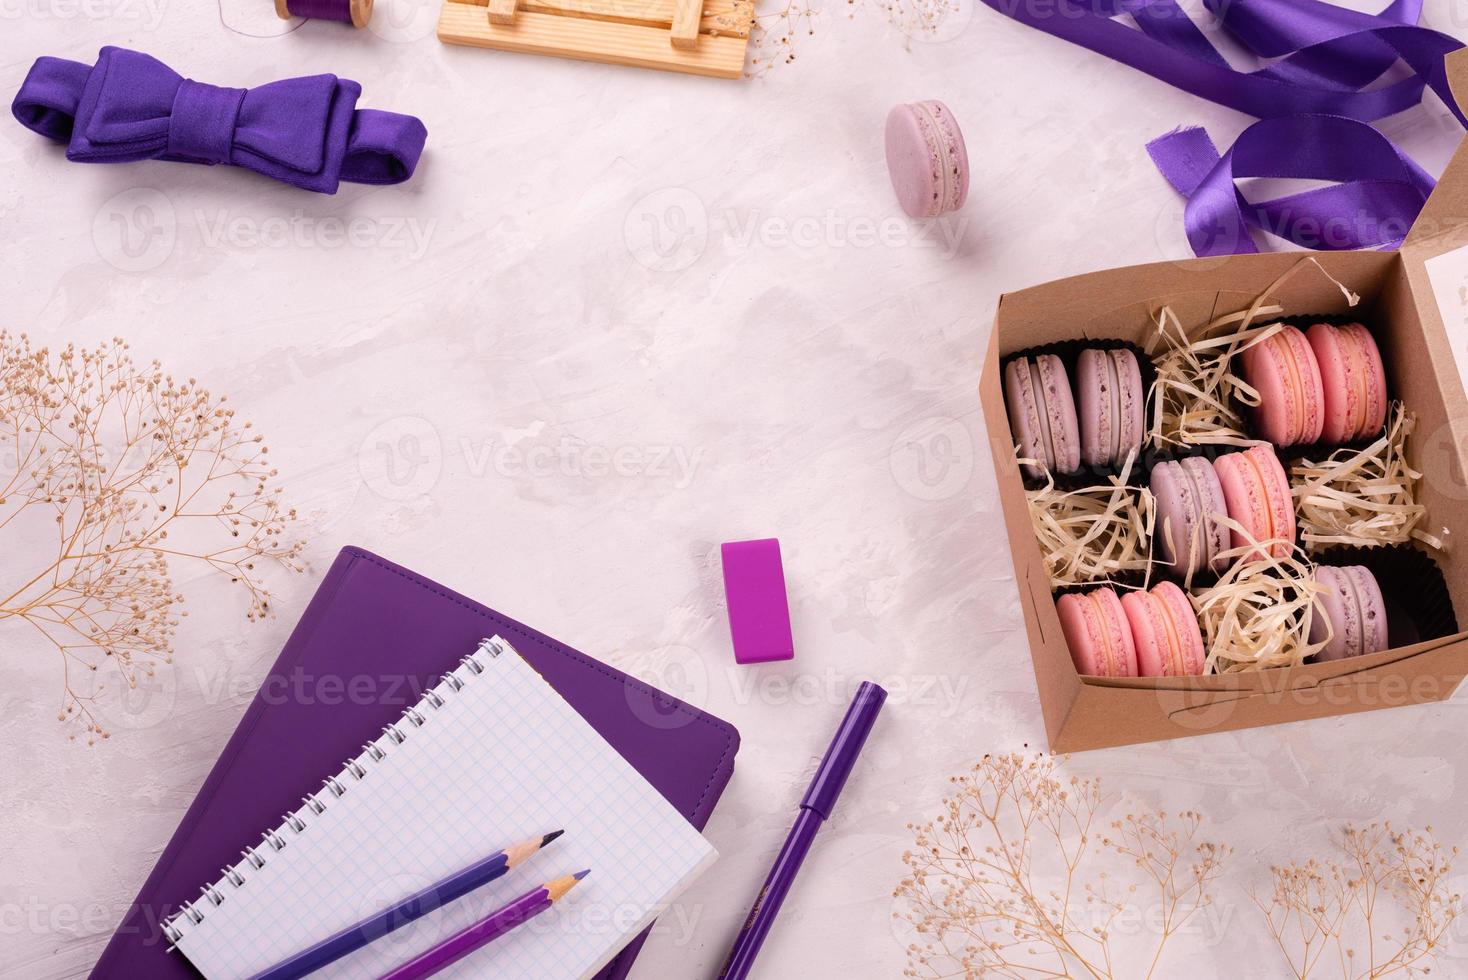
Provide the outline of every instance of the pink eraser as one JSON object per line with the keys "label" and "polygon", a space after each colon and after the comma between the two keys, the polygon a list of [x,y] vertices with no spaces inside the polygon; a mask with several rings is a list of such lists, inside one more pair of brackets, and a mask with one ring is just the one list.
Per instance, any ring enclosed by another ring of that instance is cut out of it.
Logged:
{"label": "pink eraser", "polygon": [[780,549],[778,538],[723,543],[721,547],[724,579],[730,629],[736,661],[741,664],[786,660],[793,659],[793,643]]}

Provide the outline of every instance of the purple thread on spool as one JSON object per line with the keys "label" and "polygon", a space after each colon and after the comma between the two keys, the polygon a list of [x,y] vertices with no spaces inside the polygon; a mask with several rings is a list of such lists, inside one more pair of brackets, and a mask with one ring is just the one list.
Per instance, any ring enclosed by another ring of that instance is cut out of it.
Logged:
{"label": "purple thread on spool", "polygon": [[277,13],[283,18],[294,16],[303,18],[328,20],[351,24],[357,27],[365,27],[371,18],[373,0],[275,0]]}

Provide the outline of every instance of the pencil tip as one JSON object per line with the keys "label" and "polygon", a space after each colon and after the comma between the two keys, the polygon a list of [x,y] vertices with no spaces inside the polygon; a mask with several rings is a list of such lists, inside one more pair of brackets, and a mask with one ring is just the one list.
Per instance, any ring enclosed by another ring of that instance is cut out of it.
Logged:
{"label": "pencil tip", "polygon": [[578,872],[572,876],[578,881],[584,878],[590,873],[590,869],[586,869]]}
{"label": "pencil tip", "polygon": [[557,830],[543,836],[543,837],[539,846],[544,847],[548,845],[563,834],[565,830]]}

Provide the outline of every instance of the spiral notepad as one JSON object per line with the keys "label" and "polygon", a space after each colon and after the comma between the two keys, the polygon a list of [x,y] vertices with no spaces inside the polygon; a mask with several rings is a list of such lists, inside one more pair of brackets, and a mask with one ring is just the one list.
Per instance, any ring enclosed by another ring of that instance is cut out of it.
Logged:
{"label": "spiral notepad", "polygon": [[292,813],[165,925],[169,939],[208,980],[248,977],[506,845],[560,828],[565,836],[506,876],[339,960],[314,977],[370,977],[392,969],[544,880],[586,867],[593,871],[566,902],[444,971],[444,977],[586,977],[607,963],[716,857],[713,847],[503,640],[495,637],[470,655]]}

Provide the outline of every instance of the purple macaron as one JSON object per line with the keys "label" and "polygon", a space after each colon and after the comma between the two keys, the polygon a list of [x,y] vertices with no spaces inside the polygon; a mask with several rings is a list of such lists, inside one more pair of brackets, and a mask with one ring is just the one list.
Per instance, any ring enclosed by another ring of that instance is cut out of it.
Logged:
{"label": "purple macaron", "polygon": [[1316,582],[1325,588],[1318,598],[1309,633],[1309,641],[1316,644],[1326,639],[1328,623],[1331,638],[1317,658],[1322,661],[1331,661],[1383,651],[1388,647],[1388,627],[1386,607],[1378,582],[1370,570],[1363,566],[1319,566],[1316,571]]}
{"label": "purple macaron", "polygon": [[1056,355],[1043,354],[1032,357],[1016,358],[1007,364],[1004,371],[1005,394],[1012,434],[1018,443],[1023,457],[1037,461],[1038,465],[1024,464],[1025,476],[1040,480],[1044,470],[1067,474],[1076,472],[1080,465],[1080,442],[1076,409],[1068,374],[1062,361]]}
{"label": "purple macaron", "polygon": [[1076,387],[1083,460],[1088,466],[1121,466],[1130,454],[1140,450],[1143,438],[1145,396],[1137,357],[1130,349],[1093,349],[1082,350],[1077,360]]}
{"label": "purple macaron", "polygon": [[1229,529],[1219,518],[1228,514],[1220,482],[1212,464],[1201,456],[1158,463],[1151,472],[1150,488],[1156,503],[1154,535],[1161,561],[1173,575],[1185,579],[1207,568],[1219,572],[1226,562],[1220,555],[1230,548]]}
{"label": "purple macaron", "polygon": [[885,132],[886,157],[891,180],[902,209],[913,218],[931,218],[961,208],[966,199],[969,181],[968,159],[962,133],[950,110],[939,100],[896,105],[887,116]]}

